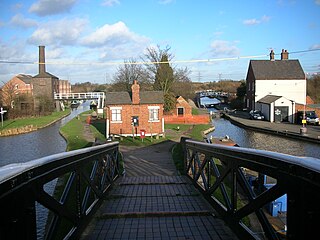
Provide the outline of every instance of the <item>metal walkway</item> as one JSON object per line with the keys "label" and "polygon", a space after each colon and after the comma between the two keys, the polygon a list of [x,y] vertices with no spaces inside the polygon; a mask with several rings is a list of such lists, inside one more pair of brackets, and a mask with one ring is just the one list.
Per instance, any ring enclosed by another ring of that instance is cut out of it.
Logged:
{"label": "metal walkway", "polygon": [[87,92],[85,93],[55,93],[54,95],[54,99],[57,100],[97,100],[98,102],[97,104],[98,108],[103,108],[105,103],[105,93],[103,92]]}
{"label": "metal walkway", "polygon": [[137,149],[121,149],[125,159],[126,175],[118,180],[115,184],[115,186],[107,197],[82,237],[82,239],[238,239],[226,225],[222,220],[216,217],[212,208],[193,185],[187,177],[177,175],[171,156],[170,149],[172,142],[166,142],[164,143]]}

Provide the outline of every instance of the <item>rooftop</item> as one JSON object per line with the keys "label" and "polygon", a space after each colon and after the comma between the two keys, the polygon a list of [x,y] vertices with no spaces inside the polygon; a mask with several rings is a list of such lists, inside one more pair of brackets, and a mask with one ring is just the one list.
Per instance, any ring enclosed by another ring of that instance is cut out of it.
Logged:
{"label": "rooftop", "polygon": [[249,70],[251,66],[251,68],[255,79],[258,80],[282,80],[301,79],[305,79],[305,75],[303,70],[300,64],[299,60],[251,60],[250,63]]}

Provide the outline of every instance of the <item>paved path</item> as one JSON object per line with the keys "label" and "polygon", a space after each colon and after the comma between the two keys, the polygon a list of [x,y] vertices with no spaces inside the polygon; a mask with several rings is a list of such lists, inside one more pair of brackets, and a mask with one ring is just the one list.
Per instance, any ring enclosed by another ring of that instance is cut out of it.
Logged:
{"label": "paved path", "polygon": [[214,215],[214,211],[185,176],[178,176],[172,160],[170,150],[174,143],[169,141],[163,143],[141,148],[121,147],[121,151],[124,155],[126,172],[125,176],[118,179],[113,189],[99,210],[86,232],[83,234],[82,239],[218,239],[237,239],[228,227],[218,218]]}
{"label": "paved path", "polygon": [[237,113],[235,114],[231,113],[226,117],[229,117],[231,122],[242,127],[265,132],[272,133],[283,136],[290,137],[297,139],[305,140],[310,141],[316,143],[320,143],[320,126],[311,125],[307,125],[306,133],[302,134],[301,132],[302,125],[287,123],[278,123],[265,121],[255,120],[251,120],[247,118],[248,113]]}

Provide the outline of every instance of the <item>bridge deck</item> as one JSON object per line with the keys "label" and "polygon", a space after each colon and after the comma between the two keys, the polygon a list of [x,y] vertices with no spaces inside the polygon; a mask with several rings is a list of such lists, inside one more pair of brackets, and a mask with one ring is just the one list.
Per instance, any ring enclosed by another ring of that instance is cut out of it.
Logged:
{"label": "bridge deck", "polygon": [[100,209],[84,234],[81,239],[237,239],[230,229],[226,227],[222,220],[216,217],[212,208],[203,198],[189,180],[189,179],[183,176],[178,176],[169,151],[172,145],[172,141],[148,147],[136,149],[124,148],[121,149],[125,159],[126,174],[116,182],[115,186],[105,200]]}

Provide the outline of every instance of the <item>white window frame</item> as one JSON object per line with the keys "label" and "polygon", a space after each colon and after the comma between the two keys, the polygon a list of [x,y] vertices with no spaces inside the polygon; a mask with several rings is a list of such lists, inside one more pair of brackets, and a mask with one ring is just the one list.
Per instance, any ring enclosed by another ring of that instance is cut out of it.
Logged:
{"label": "white window frame", "polygon": [[[111,123],[122,123],[122,107],[110,107],[111,115]],[[115,120],[114,117],[114,116],[116,116]],[[120,117],[120,118],[117,117],[121,116]]]}
{"label": "white window frame", "polygon": [[[148,113],[149,115],[148,122],[160,122],[159,113],[160,107],[158,106],[148,106]],[[154,117],[156,113],[156,117],[158,118],[154,118]]]}

